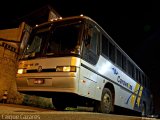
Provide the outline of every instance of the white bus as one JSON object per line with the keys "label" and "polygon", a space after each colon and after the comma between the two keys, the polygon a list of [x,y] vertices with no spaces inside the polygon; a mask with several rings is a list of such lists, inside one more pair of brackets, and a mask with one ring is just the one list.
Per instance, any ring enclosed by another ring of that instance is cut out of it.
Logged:
{"label": "white bus", "polygon": [[114,111],[114,107],[117,106],[140,112],[140,113],[147,114],[150,112],[151,106],[151,95],[149,88],[150,83],[147,76],[145,74],[136,64],[116,43],[95,21],[90,18],[86,16],[75,16],[56,20],[42,24],[33,28],[26,46],[22,55],[19,61],[19,66],[17,74],[17,83],[18,91],[24,93],[33,95],[37,95],[47,97],[52,97],[53,104],[57,110],[62,110],[70,106],[74,107],[83,105],[84,106],[93,106],[95,111],[105,113],[110,113]]}

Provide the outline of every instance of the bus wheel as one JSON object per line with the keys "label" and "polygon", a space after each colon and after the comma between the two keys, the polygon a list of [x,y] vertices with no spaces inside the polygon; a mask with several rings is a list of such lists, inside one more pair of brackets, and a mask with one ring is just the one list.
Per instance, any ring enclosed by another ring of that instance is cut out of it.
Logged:
{"label": "bus wheel", "polygon": [[52,103],[56,110],[61,111],[65,110],[66,106],[67,107],[64,101],[63,101],[59,99],[52,98]]}
{"label": "bus wheel", "polygon": [[96,104],[95,111],[105,113],[110,113],[113,109],[113,102],[112,95],[111,91],[107,88],[104,88],[102,94],[101,100],[97,105]]}

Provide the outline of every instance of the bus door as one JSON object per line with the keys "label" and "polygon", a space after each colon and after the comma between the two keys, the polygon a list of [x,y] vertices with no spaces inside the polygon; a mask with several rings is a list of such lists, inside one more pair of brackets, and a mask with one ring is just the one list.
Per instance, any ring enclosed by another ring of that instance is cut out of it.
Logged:
{"label": "bus door", "polygon": [[95,92],[96,88],[97,80],[96,66],[98,61],[99,55],[99,42],[100,34],[96,27],[90,26],[86,25],[88,26],[85,26],[83,38],[83,42],[82,59],[80,73],[80,79],[79,90],[80,94],[81,94],[88,97],[94,98],[95,96]]}

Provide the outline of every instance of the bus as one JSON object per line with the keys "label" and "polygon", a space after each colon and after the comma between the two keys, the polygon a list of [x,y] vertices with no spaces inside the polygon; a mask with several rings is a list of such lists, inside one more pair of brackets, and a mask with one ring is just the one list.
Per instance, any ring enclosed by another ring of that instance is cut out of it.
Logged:
{"label": "bus", "polygon": [[86,106],[92,106],[96,112],[106,113],[110,113],[114,111],[115,106],[117,106],[141,113],[145,115],[150,113],[152,101],[150,89],[150,82],[147,76],[138,66],[120,47],[99,24],[87,16],[72,16],[69,17],[58,19],[37,25],[33,28],[24,50],[19,58],[18,69],[16,77],[17,88],[19,92],[32,95],[35,95],[52,98],[53,104],[57,110],[63,110],[67,107]]}

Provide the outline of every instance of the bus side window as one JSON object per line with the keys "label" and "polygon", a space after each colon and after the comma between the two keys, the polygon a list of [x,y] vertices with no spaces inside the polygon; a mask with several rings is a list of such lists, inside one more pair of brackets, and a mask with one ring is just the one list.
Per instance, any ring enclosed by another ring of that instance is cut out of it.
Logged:
{"label": "bus side window", "polygon": [[105,56],[109,57],[109,51],[108,53],[109,49],[109,45],[108,40],[102,33],[102,52]]}
{"label": "bus side window", "polygon": [[96,30],[94,28],[90,28],[86,30],[87,32],[86,31],[85,45],[86,48],[90,49],[90,51],[91,51],[96,54],[97,54],[97,50],[98,40],[99,37]]}
{"label": "bus side window", "polygon": [[133,65],[132,62],[131,63],[128,59],[127,64],[127,69],[128,67],[127,71],[130,76],[135,79],[135,70]]}
{"label": "bus side window", "polygon": [[116,61],[117,65],[121,68],[122,68],[122,54],[117,48],[117,50],[116,54],[117,52],[116,56],[117,54],[116,59],[117,57]]}
{"label": "bus side window", "polygon": [[122,56],[122,68],[125,72],[126,70],[126,58],[123,54]]}
{"label": "bus side window", "polygon": [[83,58],[89,62],[93,64],[96,64],[98,60],[98,55],[99,57],[98,53],[99,49],[98,51],[99,46],[99,42],[97,41],[99,41],[100,33],[95,27],[89,27],[85,29],[84,36],[84,41]]}
{"label": "bus side window", "polygon": [[139,73],[139,83],[142,84],[142,78],[140,70]]}
{"label": "bus side window", "polygon": [[139,81],[139,72],[137,68],[136,69],[136,81]]}
{"label": "bus side window", "polygon": [[115,62],[115,47],[113,43],[109,42],[109,58],[114,64]]}

